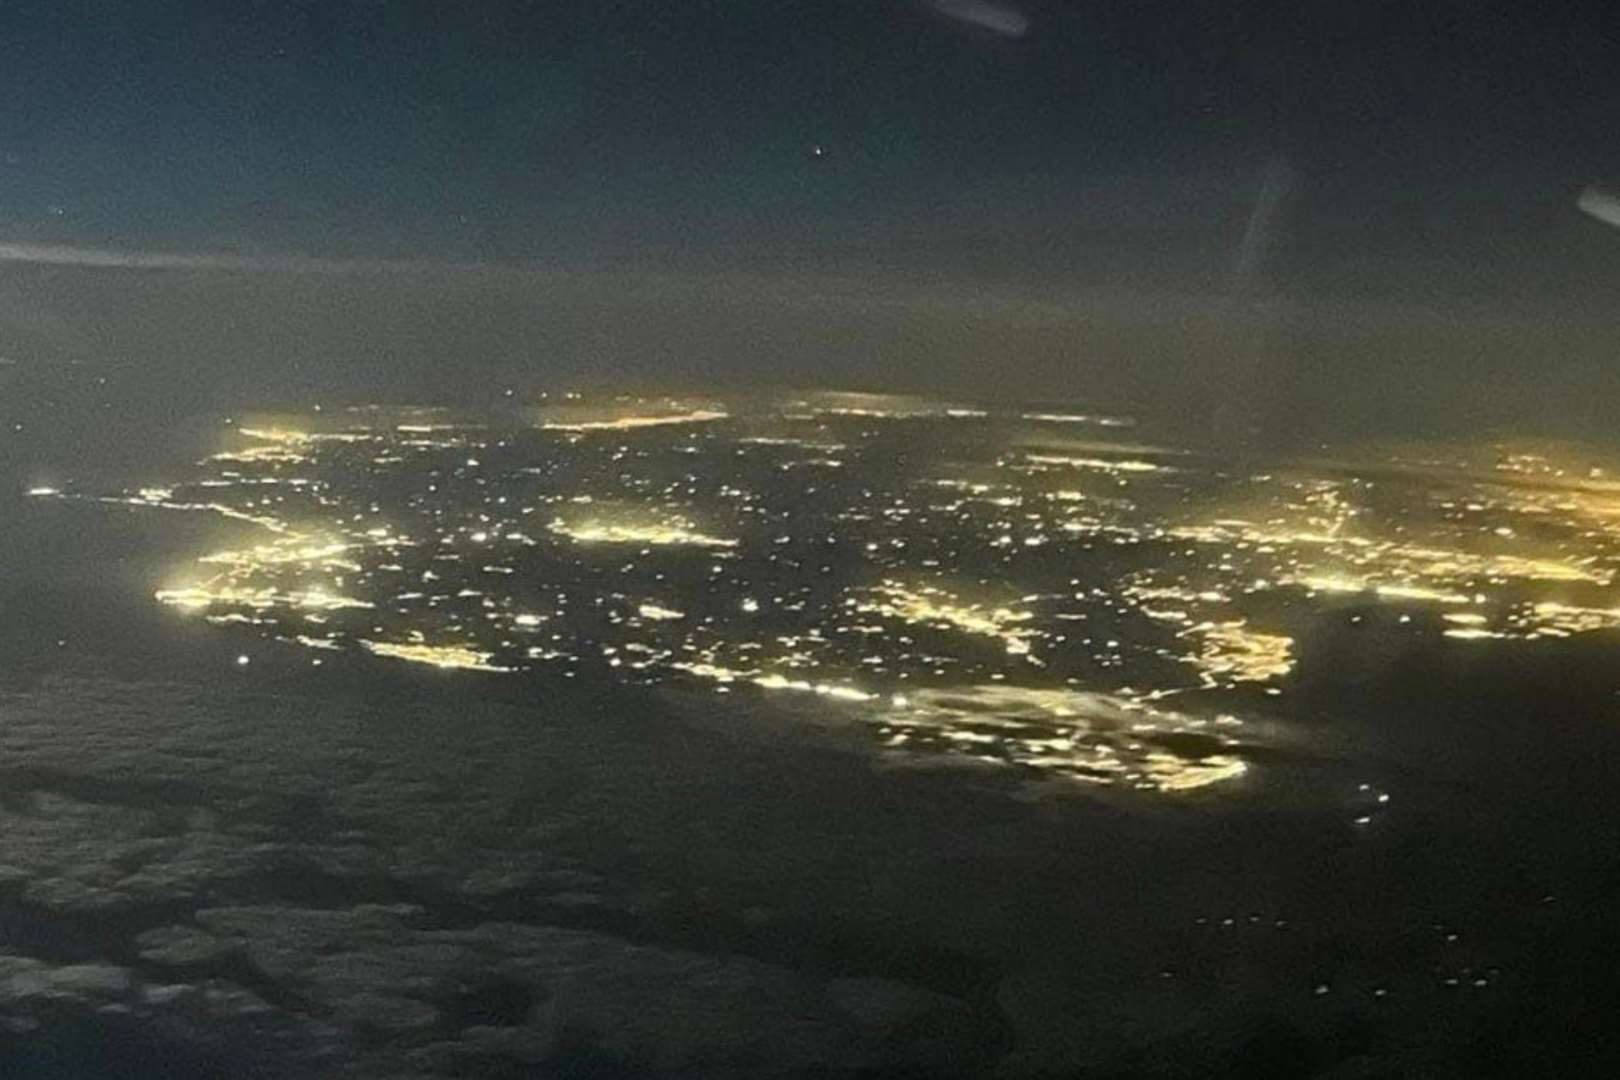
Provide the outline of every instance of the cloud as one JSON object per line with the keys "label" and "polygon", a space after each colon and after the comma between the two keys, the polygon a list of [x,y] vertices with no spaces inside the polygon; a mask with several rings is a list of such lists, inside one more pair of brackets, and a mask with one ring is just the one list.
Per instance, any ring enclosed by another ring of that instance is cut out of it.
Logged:
{"label": "cloud", "polygon": [[931,0],[931,6],[942,14],[958,21],[979,27],[1007,37],[1019,38],[1025,35],[1030,27],[1030,19],[1016,8],[987,0]]}
{"label": "cloud", "polygon": [[1577,207],[1592,217],[1609,225],[1620,226],[1620,195],[1592,184],[1582,191],[1577,201]]}
{"label": "cloud", "polygon": [[392,273],[453,269],[481,269],[475,266],[404,260],[329,259],[301,256],[250,256],[210,253],[160,253],[0,241],[0,262],[102,268],[149,270],[205,270],[235,272],[309,273]]}

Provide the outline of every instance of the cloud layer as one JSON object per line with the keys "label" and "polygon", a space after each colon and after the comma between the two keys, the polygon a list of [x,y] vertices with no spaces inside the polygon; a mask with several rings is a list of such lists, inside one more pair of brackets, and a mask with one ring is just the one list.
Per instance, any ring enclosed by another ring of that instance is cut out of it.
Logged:
{"label": "cloud layer", "polygon": [[103,268],[150,270],[211,270],[233,272],[316,273],[386,273],[475,268],[422,261],[324,259],[301,256],[250,256],[210,253],[157,253],[57,245],[0,242],[0,262]]}

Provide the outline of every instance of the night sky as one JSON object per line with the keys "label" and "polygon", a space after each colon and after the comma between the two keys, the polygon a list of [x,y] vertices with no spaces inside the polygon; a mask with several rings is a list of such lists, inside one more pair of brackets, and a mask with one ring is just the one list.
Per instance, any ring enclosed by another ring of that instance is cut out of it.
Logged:
{"label": "night sky", "polygon": [[[974,368],[992,346],[1032,384],[1070,392],[1101,375],[1075,376],[1074,352],[1150,373],[1124,389],[1140,394],[1192,370],[1176,358],[1231,348],[1230,307],[1273,306],[1267,344],[1336,374],[1352,359],[1411,347],[1447,376],[1487,355],[1491,372],[1511,371],[1552,327],[1576,381],[1600,369],[1617,344],[1610,302],[1620,278],[1620,233],[1575,208],[1584,187],[1620,184],[1620,60],[1605,5],[1467,2],[1231,3],[1218,0],[821,0],[817,2],[163,3],[12,0],[0,19],[0,241],[147,251],[394,260],[484,268],[428,287],[443,310],[402,331],[418,304],[369,281],[311,288],[270,274],[251,286],[179,280],[131,285],[13,265],[0,301],[0,330],[17,350],[120,350],[195,366],[203,338],[254,358],[298,355],[298,372],[338,352],[373,365],[454,348],[462,362],[507,371],[533,343],[564,368],[610,375],[649,366],[686,375],[748,371],[791,380],[824,369],[912,385]],[[243,306],[283,305],[301,333],[273,341]],[[353,293],[339,311],[305,294]]]}

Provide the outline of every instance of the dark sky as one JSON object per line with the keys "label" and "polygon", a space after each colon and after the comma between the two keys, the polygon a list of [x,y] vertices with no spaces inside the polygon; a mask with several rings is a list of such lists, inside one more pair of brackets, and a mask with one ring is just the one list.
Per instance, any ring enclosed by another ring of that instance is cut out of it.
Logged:
{"label": "dark sky", "polygon": [[[1548,208],[1619,167],[1620,58],[1601,5],[1379,0],[1233,4],[1216,0],[812,0],[509,2],[118,3],[111,0],[9,0],[0,11],[1,214],[19,229],[77,237],[253,248],[330,248],[590,262],[695,255],[773,266],[847,257],[907,264],[920,247],[932,258],[1000,237],[1017,250],[1039,237],[1041,262],[1083,261],[1087,244],[1159,236],[1171,248],[1193,243],[1256,179],[1268,155],[1285,155],[1299,172],[1304,226],[1373,254],[1412,254],[1450,228],[1535,232]],[[974,8],[1018,13],[1028,24],[1016,38],[957,17]]]}
{"label": "dark sky", "polygon": [[[717,335],[776,342],[798,329],[747,324],[785,288],[812,327],[825,320],[827,289],[903,315],[911,345],[875,328],[853,351],[918,376],[922,342],[962,344],[950,326],[975,304],[1055,335],[1066,321],[1176,322],[1197,297],[1260,297],[1300,313],[1306,326],[1402,325],[1454,311],[1476,332],[1553,320],[1599,340],[1620,275],[1620,232],[1580,215],[1574,199],[1587,183],[1620,183],[1620,60],[1609,5],[1383,0],[1230,3],[1222,0],[621,0],[465,3],[6,0],[0,25],[0,239],[141,250],[407,259],[541,268],[549,273],[645,275],[665,306],[689,294],[741,297]],[[0,321],[71,322],[24,305],[20,285],[0,300]]]}

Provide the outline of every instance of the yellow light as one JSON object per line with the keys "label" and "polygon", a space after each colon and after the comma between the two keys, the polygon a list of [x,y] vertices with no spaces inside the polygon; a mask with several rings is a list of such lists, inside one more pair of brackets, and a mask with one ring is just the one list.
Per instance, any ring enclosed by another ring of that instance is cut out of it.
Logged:
{"label": "yellow light", "polygon": [[230,586],[199,586],[181,589],[159,590],[154,596],[159,602],[189,610],[200,610],[217,605],[265,609],[281,607],[320,611],[328,611],[353,608],[370,609],[374,604],[349,597],[334,595],[321,590],[282,592],[269,588],[254,589]]}
{"label": "yellow light", "polygon": [[549,526],[550,530],[580,543],[635,544],[658,546],[690,546],[720,548],[730,548],[738,545],[736,540],[708,535],[683,524],[648,525],[616,524],[593,521],[578,523],[569,523],[555,519]]}
{"label": "yellow light", "polygon": [[[223,564],[250,571],[262,567],[302,562],[328,562],[350,549],[350,545],[340,542],[310,543],[303,537],[289,537],[284,541],[245,549],[221,551],[201,557],[198,561],[205,564]],[[357,564],[345,563],[344,567],[358,570]]]}
{"label": "yellow light", "polygon": [[1029,454],[1024,457],[1031,464],[1047,466],[1060,466],[1108,472],[1122,472],[1143,473],[1164,471],[1163,467],[1147,461],[1132,459],[1108,459],[1054,455]]}
{"label": "yellow light", "polygon": [[1196,662],[1210,687],[1229,682],[1261,682],[1287,675],[1295,664],[1292,656],[1293,640],[1289,636],[1261,633],[1248,629],[1242,621],[1199,627],[1202,649]]}
{"label": "yellow light", "polygon": [[728,418],[729,413],[718,410],[700,409],[687,412],[629,416],[605,420],[572,422],[554,421],[541,423],[542,429],[581,433],[599,431],[631,430],[678,424],[688,424],[712,422]]}
{"label": "yellow light", "polygon": [[491,672],[508,672],[513,669],[494,665],[490,662],[493,654],[456,646],[437,646],[422,644],[406,644],[379,642],[364,640],[360,643],[373,654],[446,669],[458,669]]}
{"label": "yellow light", "polygon": [[1001,641],[1009,654],[1026,655],[1031,652],[1030,639],[1036,635],[1031,630],[1018,628],[1017,624],[1031,620],[1034,616],[1027,612],[1018,612],[1006,607],[988,608],[975,604],[966,604],[940,589],[929,586],[913,589],[894,582],[886,582],[872,590],[880,599],[875,602],[864,602],[856,605],[856,611],[893,618],[915,624],[943,624],[970,634],[995,638]]}
{"label": "yellow light", "polygon": [[874,700],[876,696],[852,687],[823,683],[814,683],[807,680],[792,680],[778,674],[768,674],[752,679],[755,685],[765,689],[776,690],[788,690],[812,693],[821,696],[854,702],[862,702]]}
{"label": "yellow light", "polygon": [[1443,631],[1445,637],[1463,640],[1477,640],[1499,638],[1507,636],[1497,632],[1478,628],[1454,628]]}

